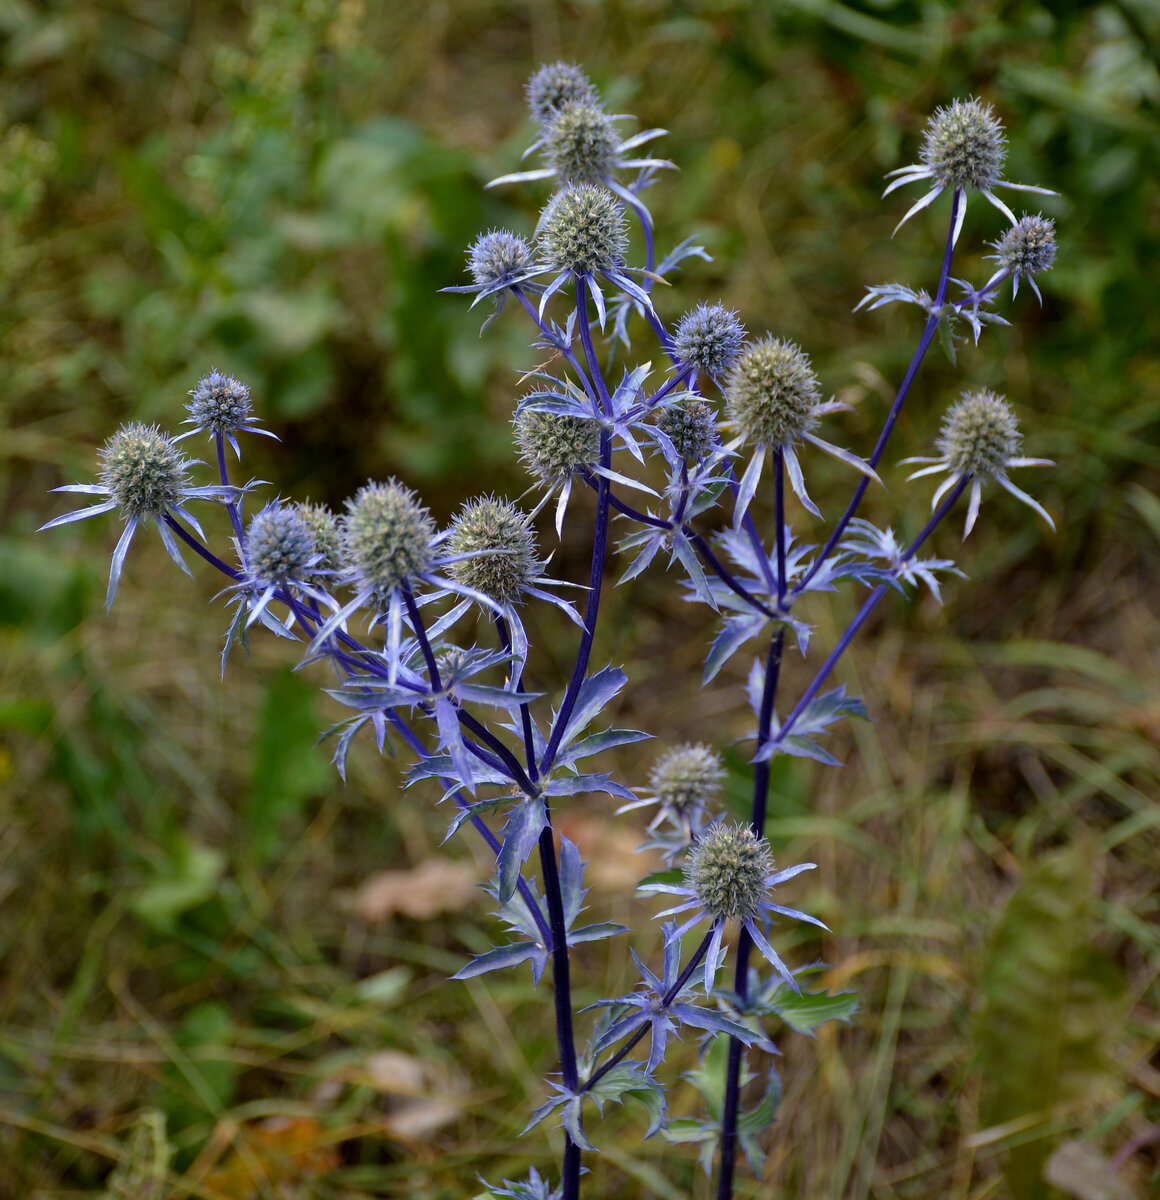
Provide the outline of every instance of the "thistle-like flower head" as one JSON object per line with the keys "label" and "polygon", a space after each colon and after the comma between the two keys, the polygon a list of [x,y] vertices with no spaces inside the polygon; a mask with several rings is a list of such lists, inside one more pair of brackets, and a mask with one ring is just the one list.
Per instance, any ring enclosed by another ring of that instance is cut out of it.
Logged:
{"label": "thistle-like flower head", "polygon": [[574,64],[559,61],[539,67],[529,79],[525,87],[527,102],[533,118],[542,126],[550,123],[565,105],[581,102],[595,105],[598,100],[597,92],[582,69]]}
{"label": "thistle-like flower head", "polygon": [[253,516],[245,536],[245,560],[249,574],[257,585],[263,587],[292,585],[306,579],[317,564],[320,557],[313,534],[299,507],[274,500]]}
{"label": "thistle-like flower head", "polygon": [[453,556],[466,555],[452,563],[450,570],[454,578],[465,585],[490,597],[502,606],[520,601],[524,590],[538,578],[542,564],[537,558],[535,533],[526,515],[510,502],[485,495],[465,504],[453,521],[447,548]]}
{"label": "thistle-like flower head", "polygon": [[766,878],[772,873],[774,862],[772,852],[766,839],[758,837],[748,825],[719,824],[706,832],[694,845],[684,868],[685,881],[710,919],[714,921],[733,919],[742,921],[751,920],[758,912],[766,893]]}
{"label": "thistle-like flower head", "polygon": [[645,797],[623,806],[616,811],[620,813],[655,804],[658,810],[647,827],[651,833],[664,821],[668,820],[683,837],[686,843],[702,829],[705,814],[719,799],[725,774],[719,755],[709,747],[699,743],[686,743],[670,749],[656,760],[650,772]]}
{"label": "thistle-like flower head", "polygon": [[545,129],[543,150],[547,160],[562,183],[601,183],[610,178],[618,165],[618,151],[621,141],[612,118],[596,103],[581,100],[561,106]]}
{"label": "thistle-like flower head", "polygon": [[315,549],[319,556],[318,569],[333,572],[339,569],[341,561],[341,535],[339,518],[327,505],[302,502],[295,506],[298,514],[312,536]]}
{"label": "thistle-like flower head", "polygon": [[628,242],[628,231],[622,205],[608,189],[589,183],[581,183],[556,193],[545,209],[541,219],[538,245],[545,265],[552,270],[579,275],[615,270],[622,265]]}
{"label": "thistle-like flower head", "polygon": [[101,467],[100,478],[109,495],[126,519],[156,519],[177,505],[189,482],[190,461],[179,452],[173,439],[162,433],[158,427],[136,422],[124,426],[108,439],[100,453]]}
{"label": "thistle-like flower head", "polygon": [[817,408],[822,400],[818,380],[807,355],[793,342],[766,336],[747,348],[730,371],[725,387],[725,394],[729,415],[735,427],[749,442],[779,447],[797,440],[818,424]]}
{"label": "thistle-like flower head", "polygon": [[533,258],[531,247],[525,239],[510,230],[495,229],[479,236],[468,251],[468,267],[477,285],[483,289],[490,289],[497,285],[504,285],[513,279],[522,275],[531,267]]}
{"label": "thistle-like flower head", "polygon": [[660,413],[657,424],[660,430],[668,437],[679,456],[687,462],[699,462],[709,455],[716,443],[716,419],[712,408],[702,399],[696,396],[688,396],[666,406]]}
{"label": "thistle-like flower head", "polygon": [[371,586],[381,595],[388,594],[412,577],[426,572],[434,560],[431,543],[436,531],[428,509],[422,505],[415,493],[394,478],[384,483],[369,482],[348,502],[341,529],[344,558],[360,579]]}
{"label": "thistle-like flower head", "polygon": [[912,474],[911,479],[944,472],[948,475],[933,495],[932,510],[953,486],[965,479],[970,480],[970,498],[963,538],[972,530],[979,510],[982,485],[991,481],[996,483],[1035,511],[1054,529],[1054,523],[1044,508],[1009,480],[1006,472],[1013,467],[1054,465],[1049,460],[1020,457],[1021,437],[1014,412],[1005,398],[985,389],[966,391],[948,410],[944,417],[936,445],[938,456],[907,459],[903,462],[928,464]]}
{"label": "thistle-like flower head", "polygon": [[700,304],[680,317],[673,340],[675,353],[682,364],[691,368],[695,374],[701,371],[717,381],[734,365],[745,341],[745,330],[736,313],[720,304]]}
{"label": "thistle-like flower head", "polygon": [[1033,277],[1054,266],[1057,251],[1054,221],[1039,214],[1032,215],[1024,213],[1016,224],[1007,229],[1003,236],[991,244],[997,253],[988,256],[999,263],[998,269],[990,284],[1008,276],[1012,278],[1013,295],[1017,293],[1021,278],[1026,278],[1042,303],[1042,297]]}
{"label": "thistle-like flower head", "polygon": [[599,457],[599,425],[595,420],[524,408],[518,412],[514,420],[515,436],[521,459],[529,471],[550,488],[564,483],[575,473],[593,465]]}
{"label": "thistle-like flower head", "polygon": [[250,389],[244,382],[211,368],[189,393],[190,399],[186,407],[190,415],[183,423],[194,427],[180,437],[187,437],[199,432],[206,432],[215,438],[224,438],[240,458],[240,451],[236,438],[238,432],[254,433],[277,439],[273,432],[260,428],[258,423],[260,419],[254,416]]}

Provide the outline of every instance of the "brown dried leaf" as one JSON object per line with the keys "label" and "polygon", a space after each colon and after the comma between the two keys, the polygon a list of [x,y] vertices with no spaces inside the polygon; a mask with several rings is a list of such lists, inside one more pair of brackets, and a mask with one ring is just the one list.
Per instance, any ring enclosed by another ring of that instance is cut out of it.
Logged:
{"label": "brown dried leaf", "polygon": [[419,920],[431,918],[441,913],[461,910],[480,899],[474,878],[465,867],[448,860],[435,858],[428,860],[409,870],[379,872],[365,880],[354,896],[352,908],[357,915],[370,922],[382,921],[399,914]]}

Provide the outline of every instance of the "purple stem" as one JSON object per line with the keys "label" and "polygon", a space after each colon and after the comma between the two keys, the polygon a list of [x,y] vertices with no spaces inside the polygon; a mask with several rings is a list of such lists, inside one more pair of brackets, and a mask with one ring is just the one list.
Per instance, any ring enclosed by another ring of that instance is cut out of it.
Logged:
{"label": "purple stem", "polygon": [[784,612],[786,595],[786,530],[784,518],[785,505],[784,498],[784,450],[779,446],[775,451],[774,461],[775,483],[775,513],[777,576],[777,601],[779,610]]}
{"label": "purple stem", "polygon": [[[876,467],[881,458],[907,395],[937,330],[940,318],[937,314],[945,300],[954,250],[953,234],[962,197],[961,190],[955,189],[943,263],[932,313],[928,318],[917,348],[900,386],[874,450],[868,462],[871,467]],[[791,601],[801,594],[833,551],[857,509],[869,485],[869,477],[863,475],[846,510],[827,541],[802,579],[793,589],[790,597]]]}
{"label": "purple stem", "polygon": [[597,402],[597,394],[587,374],[568,346],[562,344],[541,318],[539,313],[523,291],[517,286],[511,290],[546,339],[560,350],[579,377],[585,391],[593,402]]}
{"label": "purple stem", "polygon": [[[534,783],[538,777],[531,717],[529,705],[526,701],[520,704],[520,710],[525,753],[529,776]],[[512,643],[506,620],[502,616],[496,615],[497,633],[503,649],[509,654],[512,650]],[[516,692],[523,692],[523,671],[514,682]]]}
{"label": "purple stem", "polygon": [[[220,481],[224,485],[229,486],[228,474],[225,453],[225,442],[224,435],[218,431],[215,435],[216,452]],[[243,528],[236,500],[229,500],[227,506],[230,518],[239,547],[239,553],[244,553],[244,539]]]}

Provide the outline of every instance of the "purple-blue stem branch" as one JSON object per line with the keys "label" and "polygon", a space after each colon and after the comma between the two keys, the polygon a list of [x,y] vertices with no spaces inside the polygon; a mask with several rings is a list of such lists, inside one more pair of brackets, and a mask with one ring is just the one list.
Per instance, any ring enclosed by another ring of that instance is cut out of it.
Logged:
{"label": "purple-blue stem branch", "polygon": [[[233,529],[238,542],[239,554],[244,554],[244,534],[238,505],[236,500],[230,500],[226,504]],[[228,474],[225,453],[225,438],[221,432],[216,432],[215,437],[216,454],[220,481],[223,485],[229,486]]]}

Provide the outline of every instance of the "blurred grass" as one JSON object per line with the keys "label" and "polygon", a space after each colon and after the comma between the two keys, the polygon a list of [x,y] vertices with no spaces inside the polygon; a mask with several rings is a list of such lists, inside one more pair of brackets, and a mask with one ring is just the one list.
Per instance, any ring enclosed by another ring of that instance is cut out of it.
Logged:
{"label": "blurred grass", "polygon": [[[465,839],[440,851],[441,817],[364,746],[341,788],[312,741],[333,714],[277,647],[260,641],[219,686],[216,582],[180,578],[151,544],[133,557],[112,616],[101,613],[109,525],[30,536],[56,509],[46,489],[91,474],[94,449],[122,419],[177,421],[183,394],[210,364],[246,377],[283,445],[247,447],[249,469],[287,495],[339,502],[367,477],[399,472],[445,517],[472,490],[522,491],[506,436],[516,374],[536,362],[514,313],[478,337],[478,316],[435,289],[461,281],[464,247],[481,228],[535,223],[533,200],[480,185],[515,163],[527,137],[519,87],[539,60],[582,61],[617,110],[671,130],[666,151],[683,169],[649,197],[664,246],[698,232],[715,255],[664,294],[666,316],[716,296],[811,351],[828,386],[859,406],[842,428],[849,444],[864,444],[901,374],[917,331],[909,313],[851,314],[864,283],[934,278],[946,205],[888,238],[902,207],[879,201],[883,172],[912,159],[926,113],[968,91],[992,99],[1011,133],[1010,178],[1053,186],[1062,249],[1041,309],[1021,297],[1012,327],[923,370],[893,454],[922,453],[961,383],[992,385],[1016,402],[1032,453],[1060,464],[1035,482],[1063,530],[1054,538],[995,496],[961,556],[972,580],[949,587],[947,605],[892,603],[843,668],[877,719],[835,738],[846,771],[778,763],[769,829],[780,856],[818,861],[817,878],[793,898],[837,931],[831,941],[784,947],[796,962],[820,953],[863,1004],[854,1024],[783,1039],[785,1092],[763,1185],[745,1182],[741,1197],[1046,1197],[1043,1162],[1066,1139],[1111,1155],[1136,1196],[1155,1185],[1160,1083],[1156,874],[1160,817],[1160,491],[1156,163],[1160,21],[1152,4],[794,2],[368,3],[5,2],[0,4],[4,101],[0,123],[0,850],[0,1197],[129,1196],[469,1197],[476,1180],[553,1168],[552,1136],[519,1134],[555,1056],[546,997],[523,976],[444,982],[495,931],[483,907],[368,920],[357,904],[367,879],[450,855],[478,880],[487,867]],[[747,727],[733,677],[704,695],[696,689],[705,628],[656,574],[608,596],[603,654],[638,680],[620,716],[669,740],[738,737]],[[707,1196],[692,1159],[612,1114],[585,1188],[609,1196]],[[633,834],[588,808],[560,818],[602,870],[592,910],[641,927],[642,955],[655,940],[647,908],[630,899]],[[629,985],[619,948],[582,960],[581,1002]],[[572,645],[543,619],[537,685],[557,683]],[[875,496],[870,515],[916,531],[924,512],[893,472],[889,500],[913,498],[905,514]],[[845,600],[808,614],[829,646],[846,616]],[[996,225],[973,204],[962,244],[979,247]],[[745,803],[744,747],[731,751],[731,797]],[[574,578],[586,551],[567,541],[552,565]],[[616,764],[626,782],[642,781],[647,762],[624,752]],[[848,482],[818,463],[816,496]]]}

